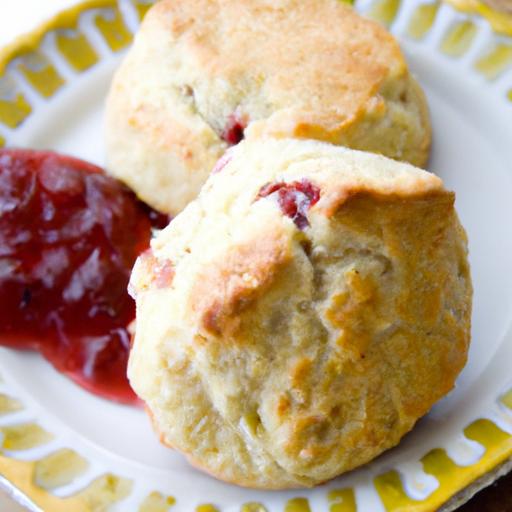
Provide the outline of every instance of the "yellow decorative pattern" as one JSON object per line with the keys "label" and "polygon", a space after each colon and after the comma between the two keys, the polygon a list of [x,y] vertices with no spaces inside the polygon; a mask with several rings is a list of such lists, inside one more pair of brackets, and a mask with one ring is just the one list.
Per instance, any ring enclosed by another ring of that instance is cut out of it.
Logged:
{"label": "yellow decorative pattern", "polygon": [[434,449],[421,459],[425,473],[435,476],[439,483],[439,487],[426,499],[422,501],[412,500],[405,492],[399,474],[395,471],[390,471],[375,478],[375,486],[388,512],[429,512],[436,510],[459,490],[464,488],[480,476],[500,464],[512,454],[512,437],[500,429],[488,419],[481,419],[472,423],[463,430],[466,437],[479,443],[485,447],[486,451],[478,462],[469,466],[458,466],[451,460],[443,449]]}
{"label": "yellow decorative pattern", "polygon": [[301,497],[297,497],[290,500],[286,503],[285,507],[284,512],[312,512],[309,505],[309,501],[305,498]]}
{"label": "yellow decorative pattern", "polygon": [[[512,410],[512,389],[504,394],[500,397],[500,402],[508,408]],[[512,101],[512,90],[508,92],[509,96],[509,100],[510,98]]]}
{"label": "yellow decorative pattern", "polygon": [[9,481],[16,485],[18,489],[32,500],[41,510],[55,512],[90,512],[82,501],[76,498],[71,498],[61,499],[53,496],[45,490],[39,487],[34,484],[33,476],[35,463],[31,462],[20,461],[0,455],[0,474]]}
{"label": "yellow decorative pattern", "polygon": [[25,98],[21,93],[17,93],[12,101],[0,98],[0,123],[1,123],[12,129],[16,128],[19,125],[30,115],[33,110]]}
{"label": "yellow decorative pattern", "polygon": [[42,510],[50,512],[106,512],[109,507],[130,495],[132,483],[127,480],[118,478],[111,475],[106,475],[96,480],[84,490],[70,497],[64,498],[57,498],[41,487],[35,484],[34,477],[36,462],[20,461],[0,455],[0,474],[9,481],[15,484],[18,489],[27,496]]}
{"label": "yellow decorative pattern", "polygon": [[414,38],[419,39],[425,36],[433,25],[440,5],[439,1],[432,2],[419,5],[413,12],[408,25],[408,32],[409,36]]}
{"label": "yellow decorative pattern", "polygon": [[151,7],[153,5],[154,1],[153,1],[132,0],[134,1],[134,5],[137,11],[138,16],[140,21],[142,21],[148,11]]}
{"label": "yellow decorative pattern", "polygon": [[152,492],[143,502],[139,508],[139,512],[167,512],[171,506],[175,504],[176,500],[171,496],[166,497],[162,494],[158,492]]}
{"label": "yellow decorative pattern", "polygon": [[106,510],[112,505],[124,499],[131,493],[133,482],[127,479],[118,477],[111,474],[106,474],[93,482],[85,489],[76,495],[85,505],[87,510],[98,512]]}
{"label": "yellow decorative pattern", "polygon": [[478,71],[484,75],[487,79],[491,80],[497,78],[503,71],[512,66],[512,45],[499,44],[488,54],[482,57],[476,62],[475,67]]}
{"label": "yellow decorative pattern", "polygon": [[407,496],[403,488],[400,476],[397,471],[393,470],[377,476],[374,481],[375,487],[380,497],[387,512],[394,511],[401,511],[416,510],[414,506],[416,502]]}
{"label": "yellow decorative pattern", "polygon": [[[23,409],[23,407],[20,401],[5,394],[0,393],[0,416],[11,413],[16,412]],[[0,146],[2,145],[0,141]]]}
{"label": "yellow decorative pattern", "polygon": [[56,35],[56,44],[59,51],[66,59],[72,68],[78,72],[82,72],[88,69],[98,62],[98,55],[87,39],[82,33],[74,31],[73,32],[61,30]]}
{"label": "yellow decorative pattern", "polygon": [[[465,428],[464,433],[468,438],[482,444],[487,450],[487,452],[493,452],[493,455],[500,457],[500,447],[505,445],[512,446],[512,436],[502,430],[491,421],[487,419],[481,419],[472,423],[467,427]],[[490,453],[486,453],[487,457]]]}
{"label": "yellow decorative pattern", "polygon": [[391,25],[391,24],[395,18],[397,13],[400,6],[400,0],[377,0],[372,6],[372,7],[368,14],[369,17],[387,26]]}
{"label": "yellow decorative pattern", "polygon": [[480,0],[444,0],[461,10],[473,14],[477,14],[485,17],[496,31],[501,32],[508,35],[512,35],[512,15],[494,10],[490,7]]}
{"label": "yellow decorative pattern", "polygon": [[39,92],[43,97],[48,98],[54,95],[65,82],[60,76],[54,66],[44,57],[37,53],[33,52],[19,57],[20,61],[17,66],[33,88]]}
{"label": "yellow decorative pattern", "polygon": [[211,504],[200,504],[202,505],[198,505],[195,510],[197,512],[219,512],[219,509],[213,505]]}
{"label": "yellow decorative pattern", "polygon": [[463,21],[451,27],[444,37],[441,44],[441,50],[448,55],[455,57],[460,57],[468,50],[477,32],[477,27],[470,21]]}
{"label": "yellow decorative pattern", "polygon": [[40,460],[35,462],[34,471],[34,483],[43,489],[52,490],[71,483],[79,476],[85,473],[89,466],[88,462],[74,451],[69,449],[62,449],[47,456]]}
{"label": "yellow decorative pattern", "polygon": [[350,488],[345,488],[343,489],[331,490],[328,494],[329,508],[329,512],[356,512],[357,509],[354,490]]}
{"label": "yellow decorative pattern", "polygon": [[20,36],[11,44],[3,48],[0,54],[0,76],[2,76],[8,64],[21,55],[31,52],[38,48],[44,37],[49,33],[56,30],[76,29],[78,25],[78,21],[83,12],[92,9],[112,7],[117,7],[117,0],[86,0],[81,3],[68,9],[61,11],[48,21],[42,24],[35,30],[25,35]]}
{"label": "yellow decorative pattern", "polygon": [[31,449],[45,444],[52,440],[53,436],[38,425],[34,423],[27,423],[25,424],[14,425],[1,427],[0,431],[3,435],[3,442],[2,449],[9,451],[21,451]]}
{"label": "yellow decorative pattern", "polygon": [[267,510],[263,504],[256,502],[250,502],[242,505],[240,512],[267,512]]}
{"label": "yellow decorative pattern", "polygon": [[111,50],[115,52],[124,48],[130,44],[133,38],[132,34],[125,25],[121,15],[117,8],[113,8],[106,13],[98,14],[95,19],[95,24],[107,43]]}

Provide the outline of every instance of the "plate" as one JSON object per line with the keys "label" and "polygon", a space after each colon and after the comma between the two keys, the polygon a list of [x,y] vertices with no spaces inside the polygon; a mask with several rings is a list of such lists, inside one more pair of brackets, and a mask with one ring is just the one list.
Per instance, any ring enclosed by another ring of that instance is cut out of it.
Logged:
{"label": "plate", "polygon": [[[55,371],[36,354],[0,349],[0,429],[2,444],[0,455],[0,481],[31,509],[53,512],[98,511],[106,510],[151,512],[176,511],[306,512],[310,511],[369,512],[451,510],[510,467],[512,452],[512,273],[509,266],[512,255],[512,141],[512,38],[494,33],[487,21],[434,0],[358,0],[356,8],[388,25],[399,39],[414,73],[427,92],[432,114],[435,141],[430,165],[457,194],[457,207],[470,239],[470,257],[475,290],[472,341],[468,364],[459,378],[456,389],[436,406],[397,447],[366,466],[315,489],[280,492],[253,491],[223,484],[191,468],[180,455],[159,445],[142,410],[106,402],[84,392]],[[0,143],[15,146],[56,149],[103,165],[102,115],[105,96],[113,73],[151,2],[147,0],[92,0],[66,11],[0,53]]]}

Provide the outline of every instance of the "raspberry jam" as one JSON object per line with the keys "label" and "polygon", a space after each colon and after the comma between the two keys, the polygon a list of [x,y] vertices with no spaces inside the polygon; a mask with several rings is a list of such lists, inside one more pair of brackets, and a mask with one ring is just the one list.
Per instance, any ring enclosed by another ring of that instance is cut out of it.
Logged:
{"label": "raspberry jam", "polygon": [[302,230],[309,226],[309,222],[307,218],[307,211],[320,199],[320,189],[308,180],[304,179],[290,183],[281,182],[265,184],[259,191],[258,198],[263,198],[276,194],[279,206],[284,214],[291,218],[298,228]]}
{"label": "raspberry jam", "polygon": [[105,175],[98,167],[79,160],[49,152],[0,149],[0,343],[9,347],[38,350],[60,371],[88,390],[103,397],[125,403],[135,403],[136,398],[128,383],[126,369],[130,343],[129,325],[135,317],[134,303],[126,291],[132,266],[137,256],[149,246],[152,227],[162,227],[168,219],[153,212],[120,183]]}

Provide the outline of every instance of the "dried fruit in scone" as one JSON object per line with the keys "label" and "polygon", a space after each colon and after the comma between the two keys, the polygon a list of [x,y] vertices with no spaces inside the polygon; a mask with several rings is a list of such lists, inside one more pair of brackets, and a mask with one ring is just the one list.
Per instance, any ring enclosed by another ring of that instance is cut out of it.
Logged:
{"label": "dried fruit in scone", "polygon": [[129,381],[145,403],[164,442],[185,453],[193,463],[221,479],[249,487],[278,488],[316,485],[366,462],[392,446],[452,387],[466,360],[469,341],[472,290],[468,264],[466,236],[454,208],[454,196],[435,175],[390,159],[315,141],[291,139],[245,140],[233,149],[223,168],[210,177],[199,196],[153,241],[151,250],[137,261],[131,280],[137,303],[137,332],[129,363]]}
{"label": "dried fruit in scone", "polygon": [[161,0],[148,14],[129,54],[115,77],[108,101],[107,118],[108,170],[132,188],[142,199],[161,211],[175,215],[196,196],[214,164],[228,147],[253,134],[316,139],[354,148],[379,153],[423,167],[428,159],[431,133],[427,105],[422,91],[410,74],[397,42],[386,30],[374,22],[361,17],[349,6],[338,0]]}

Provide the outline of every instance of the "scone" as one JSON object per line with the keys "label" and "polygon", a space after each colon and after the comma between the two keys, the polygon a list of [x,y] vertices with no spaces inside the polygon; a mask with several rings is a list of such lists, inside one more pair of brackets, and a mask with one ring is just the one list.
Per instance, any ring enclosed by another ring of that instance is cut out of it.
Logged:
{"label": "scone", "polygon": [[161,0],[148,14],[129,54],[115,77],[108,100],[107,117],[108,170],[131,187],[141,199],[160,211],[175,215],[196,196],[215,162],[229,146],[252,134],[270,134],[277,137],[311,138],[372,152],[424,166],[428,156],[431,136],[428,111],[423,93],[410,74],[397,42],[383,27],[360,16],[339,0]]}
{"label": "scone", "polygon": [[129,379],[135,391],[146,404],[163,442],[185,453],[192,463],[221,479],[248,487],[281,488],[316,485],[364,463],[394,445],[432,405],[451,389],[466,360],[469,340],[472,289],[467,259],[466,237],[454,209],[454,194],[444,188],[440,177],[384,157],[315,141],[248,139],[232,149],[205,185],[200,195],[153,241],[151,250],[138,259],[130,282],[137,304],[136,336],[129,362]]}

